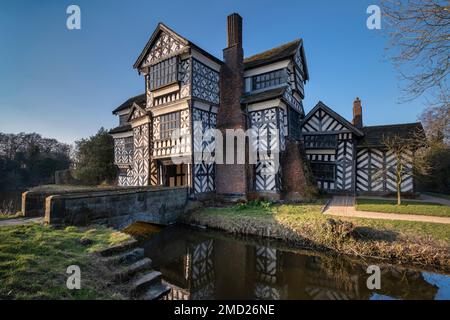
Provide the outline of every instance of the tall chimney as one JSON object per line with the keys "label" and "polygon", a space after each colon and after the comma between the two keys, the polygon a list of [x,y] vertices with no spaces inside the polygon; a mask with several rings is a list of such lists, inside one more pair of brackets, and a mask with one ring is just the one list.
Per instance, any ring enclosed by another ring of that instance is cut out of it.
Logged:
{"label": "tall chimney", "polygon": [[[224,163],[226,158],[225,150],[227,142],[225,134],[227,129],[240,129],[247,130],[245,113],[241,105],[241,98],[244,92],[244,69],[242,39],[242,18],[238,13],[233,13],[227,17],[227,29],[228,35],[227,47],[223,51],[223,57],[224,63],[221,69],[220,82],[220,104],[217,119],[217,129],[221,130],[224,138],[223,147]],[[247,176],[250,171],[247,164],[237,164],[237,145],[233,141],[229,143],[234,143],[234,156],[235,160],[234,164],[216,164],[216,192],[218,196],[231,200],[237,200],[246,199],[249,177]]]}
{"label": "tall chimney", "polygon": [[227,17],[227,30],[228,48],[237,45],[241,47],[242,47],[242,18],[239,14],[235,13],[233,13]]}
{"label": "tall chimney", "polygon": [[360,129],[363,127],[362,112],[361,100],[360,100],[358,96],[353,103],[353,120],[352,122],[354,126]]}

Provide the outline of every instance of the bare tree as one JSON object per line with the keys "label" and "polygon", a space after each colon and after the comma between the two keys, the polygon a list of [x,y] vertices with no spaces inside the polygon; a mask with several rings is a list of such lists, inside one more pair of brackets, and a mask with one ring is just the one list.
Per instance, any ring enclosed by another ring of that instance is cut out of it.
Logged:
{"label": "bare tree", "polygon": [[388,33],[390,40],[388,48],[390,53],[390,57],[398,69],[405,83],[405,100],[412,100],[426,93],[430,94],[439,105],[448,105],[449,101],[449,85],[448,87],[450,56],[450,8],[448,0],[382,0],[382,6],[384,26]]}
{"label": "bare tree", "polygon": [[430,167],[426,160],[425,153],[427,146],[425,139],[424,133],[422,130],[418,130],[408,137],[402,137],[398,135],[388,136],[383,136],[382,143],[388,154],[394,157],[392,164],[380,169],[377,173],[378,179],[388,175],[395,176],[397,199],[397,205],[401,205],[402,201],[402,185],[406,176],[414,176],[419,174],[423,175],[427,175],[430,170]]}
{"label": "bare tree", "polygon": [[448,103],[447,105],[435,106],[429,107],[423,111],[419,118],[424,128],[428,138],[429,142],[433,144],[444,144],[450,147],[450,106]]}

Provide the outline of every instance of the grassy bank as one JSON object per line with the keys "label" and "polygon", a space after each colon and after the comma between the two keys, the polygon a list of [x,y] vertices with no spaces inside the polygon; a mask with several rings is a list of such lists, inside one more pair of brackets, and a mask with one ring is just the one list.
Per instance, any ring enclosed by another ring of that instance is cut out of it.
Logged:
{"label": "grassy bank", "polygon": [[356,198],[356,209],[360,211],[380,212],[387,213],[405,214],[422,215],[433,216],[450,217],[450,207],[439,204],[433,203],[414,201],[402,201],[402,205],[397,205],[396,201],[392,200],[370,199],[360,198]]}
{"label": "grassy bank", "polygon": [[[91,253],[129,239],[129,236],[105,227],[94,227],[84,228],[68,227],[64,229],[56,229],[36,224],[19,226],[0,227],[0,299],[74,299],[121,298],[114,293],[110,292],[104,276],[102,276],[102,266]],[[78,265],[81,270],[81,290],[68,290],[66,286],[67,275],[66,270],[69,265]]]}
{"label": "grassy bank", "polygon": [[206,208],[193,213],[186,218],[186,222],[201,225],[234,233],[253,235],[275,238],[294,243],[301,246],[322,250],[333,250],[338,252],[356,256],[382,258],[393,262],[412,263],[430,267],[443,271],[450,272],[450,225],[415,222],[393,221],[347,218],[343,219],[331,218],[321,214],[322,203],[304,205],[256,205],[238,206],[223,208]]}

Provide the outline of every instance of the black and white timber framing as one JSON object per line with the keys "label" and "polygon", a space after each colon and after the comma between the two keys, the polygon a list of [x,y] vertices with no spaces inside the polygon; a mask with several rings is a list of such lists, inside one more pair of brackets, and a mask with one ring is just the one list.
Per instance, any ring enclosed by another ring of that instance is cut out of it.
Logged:
{"label": "black and white timber framing", "polygon": [[[214,137],[206,136],[210,129],[215,129],[220,108],[220,81],[223,62],[164,25],[159,23],[133,66],[145,79],[145,93],[129,99],[112,112],[120,118],[120,125],[109,132],[114,138],[115,163],[119,169],[118,186],[145,186],[149,185],[188,186],[191,194],[196,195],[215,192],[216,167],[214,159],[216,144]],[[279,194],[283,191],[283,178],[279,161],[274,152],[284,153],[287,139],[302,142],[319,188],[331,192],[359,193],[368,192],[382,193],[395,191],[395,178],[389,168],[395,165],[395,158],[378,143],[372,143],[371,137],[381,131],[374,127],[356,127],[320,101],[306,116],[304,110],[305,85],[309,78],[303,41],[299,39],[256,55],[243,59],[245,88],[241,99],[242,109],[247,118],[247,129],[253,129],[252,149],[259,151],[257,161],[253,166],[252,192]],[[268,263],[261,271],[269,275],[276,266],[276,253],[260,248],[262,259]],[[278,288],[270,288],[261,283],[259,297],[277,297],[281,294]],[[407,172],[403,178],[402,190],[406,192],[414,191],[413,177]],[[412,171],[413,151],[403,156],[412,162],[407,168]],[[402,130],[408,125],[392,126],[388,130]],[[200,142],[193,138],[199,135],[207,138]],[[197,161],[198,156],[203,156],[202,161]],[[173,135],[175,128],[179,134]]]}
{"label": "black and white timber framing", "polygon": [[[384,148],[380,140],[373,132],[372,127],[385,134],[398,133],[405,129],[411,131],[421,124],[411,124],[386,126],[383,130],[383,126],[357,128],[320,101],[308,114],[302,122],[302,133],[304,146],[319,188],[333,192],[370,193],[388,193],[396,191],[396,177],[393,169],[396,164],[395,156]],[[414,187],[412,174],[413,160],[413,151],[409,150],[402,154],[408,166],[402,178],[401,192],[412,192]]]}

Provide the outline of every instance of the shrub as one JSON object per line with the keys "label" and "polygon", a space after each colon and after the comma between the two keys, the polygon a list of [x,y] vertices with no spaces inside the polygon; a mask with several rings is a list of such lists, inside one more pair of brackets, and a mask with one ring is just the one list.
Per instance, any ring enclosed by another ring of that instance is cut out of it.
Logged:
{"label": "shrub", "polygon": [[335,245],[339,245],[343,243],[349,239],[354,237],[355,233],[355,227],[353,223],[346,221],[331,219],[327,219],[327,221],[322,225],[325,236],[327,238],[328,242]]}
{"label": "shrub", "polygon": [[265,210],[269,210],[273,203],[269,201],[253,200],[252,201],[244,202],[236,204],[235,207],[238,210],[253,209],[257,209],[259,208]]}
{"label": "shrub", "polygon": [[112,138],[105,129],[101,128],[97,133],[97,134],[87,139],[76,141],[75,178],[79,179],[85,184],[95,185],[104,182],[104,181],[111,182],[115,179],[117,171],[114,162],[114,143]]}

